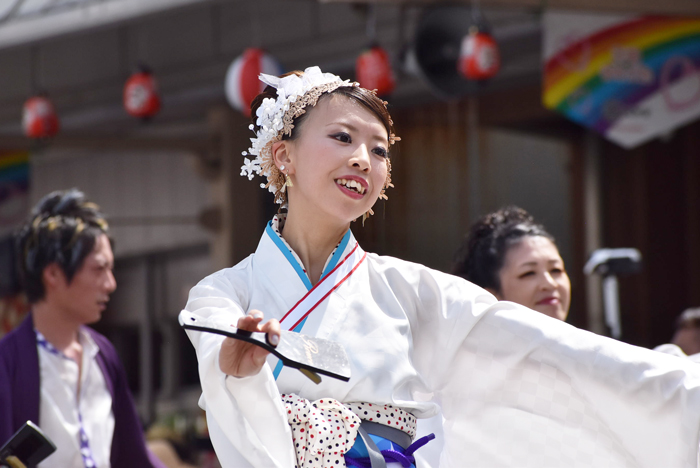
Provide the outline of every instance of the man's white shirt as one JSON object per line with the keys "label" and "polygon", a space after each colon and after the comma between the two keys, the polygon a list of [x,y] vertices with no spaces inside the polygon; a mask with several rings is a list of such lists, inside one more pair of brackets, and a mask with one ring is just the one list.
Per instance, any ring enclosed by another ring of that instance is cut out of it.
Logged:
{"label": "man's white shirt", "polygon": [[58,467],[73,468],[110,467],[110,455],[115,422],[112,410],[112,397],[107,388],[105,379],[96,359],[99,349],[97,345],[87,332],[80,330],[79,339],[83,348],[82,359],[82,372],[80,372],[77,363],[41,340],[42,336],[37,332],[40,373],[40,428],[56,444],[57,450],[40,464],[39,468]]}

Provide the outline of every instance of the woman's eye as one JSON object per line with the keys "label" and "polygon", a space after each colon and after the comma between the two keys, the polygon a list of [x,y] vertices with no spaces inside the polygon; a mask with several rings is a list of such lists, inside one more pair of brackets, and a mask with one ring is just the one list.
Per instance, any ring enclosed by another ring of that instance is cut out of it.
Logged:
{"label": "woman's eye", "polygon": [[530,271],[523,273],[520,275],[519,274],[519,278],[523,278],[531,276],[532,276],[536,273],[533,271]]}
{"label": "woman's eye", "polygon": [[338,133],[332,134],[331,137],[335,139],[344,143],[351,143],[352,141],[350,135],[344,132],[340,132]]}
{"label": "woman's eye", "polygon": [[549,271],[554,274],[561,274],[565,271],[561,268],[553,268],[553,269]]}
{"label": "woman's eye", "polygon": [[379,147],[378,147],[373,150],[373,152],[376,154],[381,157],[386,158],[388,157],[388,152],[385,148]]}

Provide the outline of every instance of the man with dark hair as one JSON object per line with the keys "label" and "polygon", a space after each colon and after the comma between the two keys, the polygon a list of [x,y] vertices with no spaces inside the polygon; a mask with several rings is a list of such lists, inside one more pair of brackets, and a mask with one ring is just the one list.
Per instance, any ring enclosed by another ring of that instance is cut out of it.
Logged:
{"label": "man with dark hair", "polygon": [[34,421],[57,446],[57,450],[39,465],[49,467],[140,467],[163,466],[146,448],[142,428],[138,419],[123,368],[111,343],[103,336],[84,325],[98,322],[116,285],[112,271],[114,259],[107,224],[96,205],[87,201],[79,190],[51,192],[37,204],[26,223],[18,232],[16,240],[20,273],[32,310],[21,325],[0,341],[0,446],[28,420]]}

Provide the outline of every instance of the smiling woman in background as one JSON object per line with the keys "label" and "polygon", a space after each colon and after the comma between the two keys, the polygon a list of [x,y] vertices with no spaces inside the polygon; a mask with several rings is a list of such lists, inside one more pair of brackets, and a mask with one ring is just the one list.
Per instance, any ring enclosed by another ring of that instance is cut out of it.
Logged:
{"label": "smiling woman in background", "polygon": [[543,226],[535,223],[533,218],[527,211],[515,206],[510,206],[485,215],[472,226],[468,235],[457,254],[452,273],[460,276],[488,290],[500,300],[514,302],[560,320],[565,320],[569,310],[571,294],[571,284],[553,237]]}

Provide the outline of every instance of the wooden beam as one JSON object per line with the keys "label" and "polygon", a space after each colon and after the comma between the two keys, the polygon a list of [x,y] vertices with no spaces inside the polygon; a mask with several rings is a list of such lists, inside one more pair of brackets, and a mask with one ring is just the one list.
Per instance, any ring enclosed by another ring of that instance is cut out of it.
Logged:
{"label": "wooden beam", "polygon": [[479,118],[482,125],[493,126],[513,125],[534,120],[551,119],[557,115],[544,107],[541,101],[542,89],[541,85],[537,84],[523,87],[510,88],[495,92],[482,94],[479,99]]}
{"label": "wooden beam", "polygon": [[90,149],[131,150],[189,150],[195,152],[207,151],[208,139],[190,139],[159,137],[130,137],[123,135],[81,135],[76,134],[60,135],[45,141],[37,141],[24,137],[11,135],[0,136],[0,147],[4,150],[31,150],[44,147],[61,148]]}
{"label": "wooden beam", "polygon": [[[668,0],[664,1],[654,0],[480,0],[480,6],[485,8],[494,7],[501,7],[531,9],[558,9],[580,11],[614,13],[643,14],[688,15],[700,15],[700,0]],[[445,2],[441,0],[318,0],[322,3],[373,3],[385,5],[412,5],[417,6],[438,5]],[[471,4],[473,0],[457,0],[462,3]]]}

